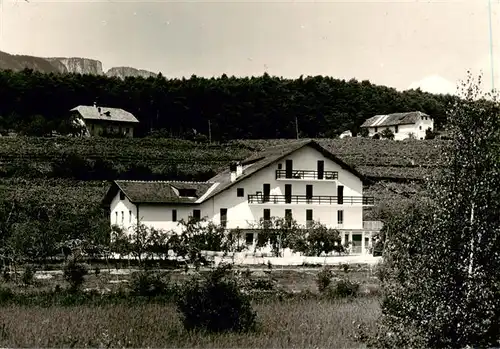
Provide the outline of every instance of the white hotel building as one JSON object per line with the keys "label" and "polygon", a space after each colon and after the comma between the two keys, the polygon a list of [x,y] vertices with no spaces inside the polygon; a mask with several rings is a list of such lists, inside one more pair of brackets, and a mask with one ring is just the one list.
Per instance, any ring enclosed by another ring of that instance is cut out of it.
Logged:
{"label": "white hotel building", "polygon": [[270,148],[228,168],[206,182],[154,181],[114,181],[103,201],[110,209],[111,224],[120,226],[126,229],[139,223],[166,231],[178,231],[179,227],[178,221],[192,216],[196,218],[206,218],[217,224],[221,224],[229,229],[238,228],[242,229],[245,242],[250,250],[255,247],[257,230],[253,226],[262,218],[291,216],[300,225],[306,226],[313,220],[341,231],[342,243],[351,242],[351,254],[365,254],[372,243],[372,234],[380,228],[378,224],[374,225],[363,221],[363,208],[374,205],[374,197],[363,197],[363,176],[315,141],[307,140],[294,142]]}

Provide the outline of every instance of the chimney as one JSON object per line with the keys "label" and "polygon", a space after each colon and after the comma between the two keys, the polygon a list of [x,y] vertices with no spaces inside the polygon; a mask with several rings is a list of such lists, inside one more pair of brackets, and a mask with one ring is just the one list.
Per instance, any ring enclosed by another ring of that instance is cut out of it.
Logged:
{"label": "chimney", "polygon": [[230,178],[231,182],[234,182],[238,177],[242,175],[243,172],[241,163],[239,162],[235,162],[230,165]]}
{"label": "chimney", "polygon": [[236,177],[237,177],[241,176],[243,172],[242,165],[239,161],[236,166]]}

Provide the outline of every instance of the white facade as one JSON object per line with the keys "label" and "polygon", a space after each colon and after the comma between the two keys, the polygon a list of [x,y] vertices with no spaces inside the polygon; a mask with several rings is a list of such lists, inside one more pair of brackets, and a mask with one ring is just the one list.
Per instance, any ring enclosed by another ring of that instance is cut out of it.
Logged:
{"label": "white facade", "polygon": [[[359,240],[362,254],[371,242],[371,234],[363,230],[363,206],[370,202],[362,201],[363,185],[362,180],[327,157],[313,147],[306,146],[239,181],[237,177],[242,175],[241,168],[231,175],[234,185],[199,204],[160,204],[154,205],[140,204],[136,205],[130,202],[127,197],[118,193],[111,202],[111,224],[116,224],[126,229],[138,223],[167,231],[179,231],[180,225],[172,220],[175,214],[177,221],[193,216],[193,210],[200,210],[201,215],[216,224],[221,224],[221,209],[227,209],[226,228],[252,229],[257,222],[268,212],[271,217],[285,217],[286,210],[291,210],[292,217],[299,225],[306,226],[308,214],[312,216],[312,220],[322,223],[328,227],[345,230],[342,235],[343,242],[354,239]],[[292,160],[294,174],[303,174],[302,178],[285,178],[286,160]],[[324,179],[317,179],[318,160],[323,161],[325,174]],[[262,202],[265,185],[269,185],[269,201]],[[339,203],[339,187],[343,187],[343,200]],[[286,186],[292,190],[286,195]],[[217,190],[217,183],[211,190]],[[276,172],[281,169],[280,176]],[[309,197],[307,192],[309,185]],[[258,192],[263,194],[256,196]],[[254,240],[256,236],[253,230]]]}
{"label": "white facade", "polygon": [[416,140],[425,139],[426,134],[426,130],[430,128],[434,132],[434,120],[429,116],[423,114],[416,123],[412,124],[394,125],[389,126],[367,127],[369,132],[368,136],[371,137],[387,128],[391,130],[394,134],[394,140],[402,140],[410,138],[410,134],[414,135]]}

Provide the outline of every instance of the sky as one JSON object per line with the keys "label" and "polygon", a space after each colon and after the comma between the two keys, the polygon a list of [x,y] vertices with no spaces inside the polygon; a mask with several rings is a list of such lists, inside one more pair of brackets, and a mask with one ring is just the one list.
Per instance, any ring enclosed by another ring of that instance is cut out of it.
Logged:
{"label": "sky", "polygon": [[[396,88],[402,90],[419,87],[426,91],[438,93],[455,93],[457,81],[465,78],[469,69],[476,75],[482,70],[485,89],[491,89],[490,34],[488,0],[432,0],[298,1],[229,0],[221,1],[187,1],[37,0],[0,0],[0,50],[14,54],[25,54],[46,57],[86,57],[100,60],[105,71],[114,66],[128,66],[162,73],[165,77],[214,76],[226,75],[245,76],[268,74],[292,78],[311,75],[325,75],[348,80],[353,78]],[[492,34],[495,79],[495,87],[500,87],[500,0],[491,0]]]}

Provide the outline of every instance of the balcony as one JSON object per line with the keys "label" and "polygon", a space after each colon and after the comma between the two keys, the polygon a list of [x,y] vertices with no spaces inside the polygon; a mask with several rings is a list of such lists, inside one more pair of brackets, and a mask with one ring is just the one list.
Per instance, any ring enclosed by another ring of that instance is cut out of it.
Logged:
{"label": "balcony", "polygon": [[279,180],[323,180],[332,181],[338,179],[338,172],[334,171],[323,171],[323,176],[318,176],[319,171],[309,170],[294,170],[288,173],[288,176],[286,170],[276,170],[276,179]]}
{"label": "balcony", "polygon": [[327,205],[360,205],[367,206],[374,205],[374,197],[356,196],[319,196],[293,195],[288,196],[282,195],[270,195],[255,194],[251,195],[248,195],[248,204],[304,204]]}

